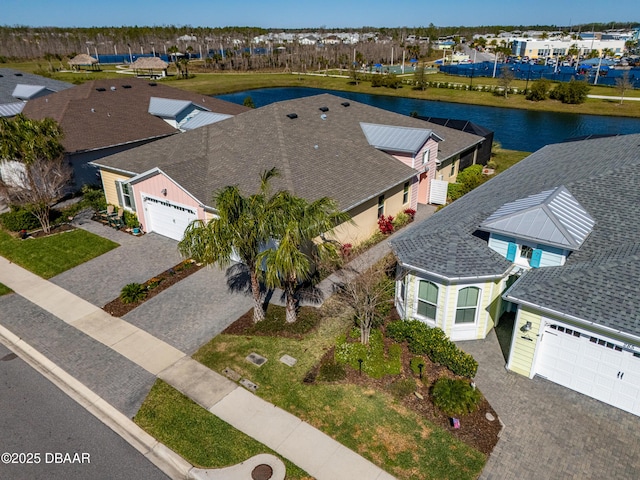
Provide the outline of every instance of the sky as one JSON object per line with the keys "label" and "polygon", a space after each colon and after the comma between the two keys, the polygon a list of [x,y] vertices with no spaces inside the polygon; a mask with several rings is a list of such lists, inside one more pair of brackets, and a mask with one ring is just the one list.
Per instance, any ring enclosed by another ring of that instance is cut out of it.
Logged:
{"label": "sky", "polygon": [[431,23],[438,26],[521,25],[549,25],[568,26],[577,24],[640,21],[640,5],[637,0],[616,0],[614,8],[611,2],[600,0],[451,0],[447,1],[407,0],[326,0],[321,1],[297,0],[189,0],[182,2],[163,0],[103,0],[99,2],[91,0],[2,0],[0,12],[0,25],[53,26],[64,27],[119,26],[160,26],[164,25],[216,27],[233,26],[247,26],[267,28],[333,28],[370,26],[375,27],[412,27],[427,26]]}

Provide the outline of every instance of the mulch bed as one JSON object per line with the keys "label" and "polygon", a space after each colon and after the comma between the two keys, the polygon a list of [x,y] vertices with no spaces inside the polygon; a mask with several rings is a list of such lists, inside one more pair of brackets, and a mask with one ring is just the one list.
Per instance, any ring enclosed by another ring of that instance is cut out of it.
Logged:
{"label": "mulch bed", "polygon": [[[498,441],[501,428],[497,413],[484,397],[476,412],[458,417],[460,421],[460,429],[453,429],[450,417],[435,407],[431,400],[430,390],[435,382],[442,377],[456,378],[447,368],[431,362],[427,357],[423,357],[423,379],[429,379],[425,382],[417,382],[421,385],[415,390],[422,395],[423,399],[418,398],[414,393],[404,397],[401,401],[406,407],[421,415],[431,422],[447,430],[455,437],[486,455],[490,454]],[[402,374],[393,376],[386,376],[380,379],[374,379],[366,375],[361,375],[354,369],[347,367],[347,378],[341,382],[359,385],[366,388],[390,391],[392,383],[406,378],[419,379],[419,376],[414,374],[410,367],[410,360],[416,356],[410,352],[405,344],[402,344],[402,361],[403,365]],[[486,416],[488,412],[494,417],[494,421],[488,421]],[[386,347],[393,342],[389,339],[385,339]],[[332,351],[327,355],[333,355]]]}
{"label": "mulch bed", "polygon": [[72,224],[64,223],[63,224],[55,225],[51,227],[49,234],[45,234],[45,232],[41,230],[29,233],[29,237],[35,238],[39,238],[63,232],[75,230],[75,228]]}
{"label": "mulch bed", "polygon": [[[403,405],[422,416],[431,422],[447,430],[455,437],[486,455],[490,454],[498,441],[500,432],[502,428],[497,414],[486,399],[483,399],[476,411],[470,414],[459,417],[460,423],[460,429],[453,429],[450,417],[437,409],[431,401],[430,391],[435,381],[444,376],[455,378],[447,368],[434,363],[424,356],[423,379],[429,379],[419,383],[419,376],[413,373],[410,366],[410,360],[416,356],[409,351],[406,344],[402,344],[402,362],[403,366],[401,375],[386,376],[380,379],[375,379],[346,366],[347,375],[345,379],[337,382],[359,385],[364,389],[372,389],[390,391],[392,383],[409,378],[418,380],[416,391],[422,395],[423,399],[418,398],[415,394],[406,395],[401,401]],[[251,310],[227,328],[223,333],[235,335],[249,334],[253,326]],[[315,382],[321,360],[305,377],[304,382],[309,384]],[[325,355],[327,360],[333,360],[334,350],[332,347]],[[285,332],[278,332],[273,335],[289,337],[296,336]],[[385,338],[385,349],[394,341]],[[495,418],[490,422],[486,417],[487,412]],[[255,336],[260,333],[250,333]]]}
{"label": "mulch bed", "polygon": [[127,304],[122,302],[119,297],[111,301],[101,308],[114,317],[121,317],[133,310],[142,304],[173,285],[203,268],[202,264],[197,264],[190,260],[185,260],[177,265],[148,280],[143,284],[147,289],[147,294],[144,299]]}

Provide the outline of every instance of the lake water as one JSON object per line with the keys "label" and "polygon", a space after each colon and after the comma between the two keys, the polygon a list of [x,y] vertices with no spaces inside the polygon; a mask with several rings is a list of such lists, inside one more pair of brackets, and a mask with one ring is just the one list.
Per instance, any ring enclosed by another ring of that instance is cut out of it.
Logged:
{"label": "lake water", "polygon": [[264,106],[274,102],[327,93],[394,112],[407,115],[415,111],[421,116],[439,117],[468,120],[495,131],[495,140],[499,140],[504,148],[532,152],[548,144],[561,142],[569,138],[593,135],[640,133],[640,118],[616,117],[545,112],[481,106],[376,95],[300,87],[298,88],[276,88],[260,89],[215,96],[241,105],[247,96],[251,97],[256,107]]}

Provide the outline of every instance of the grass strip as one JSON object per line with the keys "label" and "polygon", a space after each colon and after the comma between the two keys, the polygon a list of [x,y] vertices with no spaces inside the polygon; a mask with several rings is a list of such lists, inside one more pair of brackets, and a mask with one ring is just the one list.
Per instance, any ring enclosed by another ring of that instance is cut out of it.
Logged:
{"label": "grass strip", "polygon": [[23,240],[13,237],[6,232],[0,230],[0,255],[36,274],[46,279],[50,278],[116,248],[118,244],[107,239],[103,238],[81,229],[74,230],[45,237]]}
{"label": "grass strip", "polygon": [[[164,444],[179,454],[193,465],[202,468],[222,468],[240,463],[255,455],[263,453],[277,454],[259,442],[239,431],[198,405],[163,381],[157,380],[134,419],[135,423]],[[283,459],[287,469],[286,480],[299,480],[311,478],[308,474],[287,460]]]}

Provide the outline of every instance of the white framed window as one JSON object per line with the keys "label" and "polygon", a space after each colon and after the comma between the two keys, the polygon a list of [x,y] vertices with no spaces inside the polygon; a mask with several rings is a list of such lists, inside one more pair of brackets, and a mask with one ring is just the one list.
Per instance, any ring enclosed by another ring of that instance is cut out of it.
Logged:
{"label": "white framed window", "polygon": [[407,204],[409,201],[409,196],[410,182],[408,181],[404,183],[403,192],[403,204]]}
{"label": "white framed window", "polygon": [[480,289],[477,287],[467,287],[460,290],[459,289],[456,309],[455,324],[466,324],[475,323],[478,309],[478,304],[480,297]]}
{"label": "white framed window", "polygon": [[131,187],[128,183],[122,181],[116,180],[116,188],[120,205],[124,208],[130,210],[135,211],[135,205],[133,197],[133,193]]}
{"label": "white framed window", "polygon": [[379,195],[378,201],[377,214],[378,218],[382,217],[384,214],[385,197],[386,196],[382,195],[380,197]]}
{"label": "white framed window", "polygon": [[436,322],[439,287],[437,285],[429,281],[424,280],[420,280],[418,284],[418,290],[416,310],[417,315],[432,321]]}
{"label": "white framed window", "polygon": [[430,149],[427,148],[424,152],[423,155],[423,159],[422,164],[424,165],[428,163],[430,159]]}
{"label": "white framed window", "polygon": [[530,261],[532,257],[533,251],[533,247],[526,245],[521,245],[520,248],[520,258],[527,259],[525,260]]}

